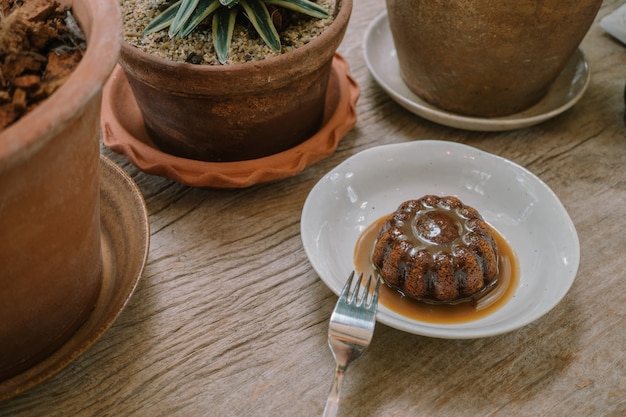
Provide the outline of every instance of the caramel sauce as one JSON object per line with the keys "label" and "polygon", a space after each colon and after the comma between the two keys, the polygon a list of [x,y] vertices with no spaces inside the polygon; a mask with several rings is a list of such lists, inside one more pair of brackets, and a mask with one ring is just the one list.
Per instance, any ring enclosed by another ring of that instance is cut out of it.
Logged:
{"label": "caramel sauce", "polygon": [[[519,264],[516,256],[508,242],[492,227],[498,248],[498,276],[496,285],[488,292],[473,302],[465,302],[453,305],[437,305],[417,301],[403,295],[398,291],[383,284],[380,289],[379,302],[391,310],[401,315],[418,321],[441,324],[457,324],[477,320],[491,314],[502,307],[513,297],[519,282]],[[384,217],[371,224],[360,236],[355,247],[354,258],[356,271],[365,275],[373,274],[375,270],[371,260],[371,256],[378,233],[388,216]]]}

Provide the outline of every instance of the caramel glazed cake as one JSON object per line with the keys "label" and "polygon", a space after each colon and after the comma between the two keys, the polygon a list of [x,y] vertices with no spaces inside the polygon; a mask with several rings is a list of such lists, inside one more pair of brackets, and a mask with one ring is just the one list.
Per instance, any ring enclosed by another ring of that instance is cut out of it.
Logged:
{"label": "caramel glazed cake", "polygon": [[456,197],[438,197],[431,194],[416,200],[405,201],[385,222],[379,233],[373,250],[372,261],[386,284],[407,296],[425,302],[443,304],[453,304],[477,299],[495,285],[498,273],[498,261],[496,241],[492,230],[477,210],[464,204]]}

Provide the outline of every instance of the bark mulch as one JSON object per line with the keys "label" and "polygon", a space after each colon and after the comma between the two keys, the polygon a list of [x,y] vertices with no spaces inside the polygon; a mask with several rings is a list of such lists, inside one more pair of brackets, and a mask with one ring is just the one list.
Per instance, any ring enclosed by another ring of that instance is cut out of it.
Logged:
{"label": "bark mulch", "polygon": [[85,38],[77,23],[70,12],[52,0],[0,0],[0,131],[9,126],[38,105],[63,84],[78,64],[86,48]]}

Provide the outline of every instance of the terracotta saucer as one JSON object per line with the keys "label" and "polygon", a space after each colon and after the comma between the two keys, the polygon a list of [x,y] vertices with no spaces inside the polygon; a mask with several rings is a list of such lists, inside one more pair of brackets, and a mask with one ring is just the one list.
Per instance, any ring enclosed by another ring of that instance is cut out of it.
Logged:
{"label": "terracotta saucer", "polygon": [[298,146],[277,154],[252,160],[232,162],[205,162],[177,157],[163,152],[156,148],[146,131],[141,113],[133,96],[123,70],[117,65],[104,89],[101,122],[104,145],[112,150],[125,156],[140,169],[149,174],[165,177],[190,186],[222,188],[240,188],[281,179],[297,174],[307,167],[333,153],[336,149],[339,142],[356,124],[356,102],[360,93],[360,89],[354,79],[350,76],[348,64],[342,56],[335,54],[329,83],[323,127],[313,136]]}
{"label": "terracotta saucer", "polygon": [[48,358],[29,369],[9,379],[0,382],[0,401],[10,398],[35,386],[53,376],[75,360],[96,342],[117,318],[135,290],[147,259],[150,235],[147,210],[141,193],[131,178],[119,167],[102,155],[100,164],[101,172],[100,191],[103,265],[104,264],[102,288],[95,307],[88,319],[70,339]]}

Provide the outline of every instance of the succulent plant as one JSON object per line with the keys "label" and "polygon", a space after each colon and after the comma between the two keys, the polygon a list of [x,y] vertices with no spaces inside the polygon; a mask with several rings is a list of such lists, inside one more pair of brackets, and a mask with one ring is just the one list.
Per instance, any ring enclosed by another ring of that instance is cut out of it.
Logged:
{"label": "succulent plant", "polygon": [[262,39],[271,48],[277,51],[281,49],[280,37],[277,31],[267,5],[271,5],[287,9],[317,18],[329,18],[329,12],[317,4],[309,0],[179,0],[165,10],[149,23],[142,33],[146,34],[169,28],[168,33],[170,37],[178,36],[185,37],[190,33],[204,20],[212,14],[212,38],[218,59],[223,65],[228,59],[229,51],[237,15],[239,11],[243,11]]}

